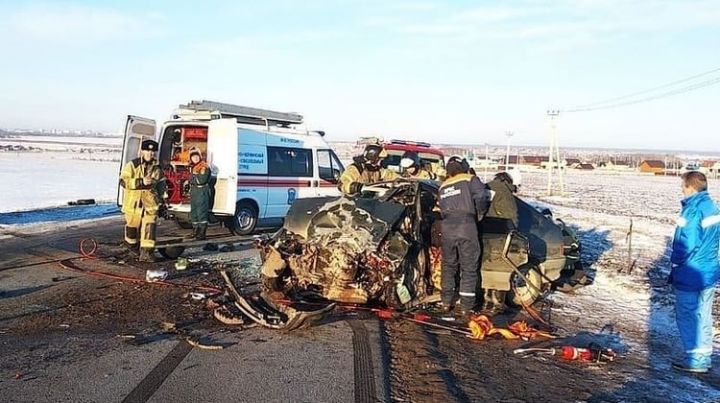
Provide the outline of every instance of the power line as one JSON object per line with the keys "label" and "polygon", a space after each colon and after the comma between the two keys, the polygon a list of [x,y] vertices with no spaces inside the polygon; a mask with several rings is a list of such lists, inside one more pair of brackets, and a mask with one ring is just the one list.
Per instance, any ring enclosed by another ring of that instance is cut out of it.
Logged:
{"label": "power line", "polygon": [[[586,112],[599,110],[610,109],[647,102],[692,91],[714,85],[720,83],[720,77],[713,78],[683,87],[646,97],[629,101],[591,107],[578,107],[566,110],[563,112]],[[618,97],[618,99],[624,99],[629,97]],[[652,92],[649,90],[641,92],[642,93]]]}
{"label": "power line", "polygon": [[685,78],[648,89],[617,97],[578,106],[571,108],[563,112],[582,112],[613,108],[630,105],[642,102],[646,102],[668,96],[679,94],[712,85],[717,83],[718,78],[714,78],[663,93],[635,100],[618,103],[617,101],[636,97],[640,95],[651,93],[659,90],[675,86],[682,83],[695,80],[701,77],[709,75],[713,73],[720,72],[720,68],[716,68],[711,70]]}

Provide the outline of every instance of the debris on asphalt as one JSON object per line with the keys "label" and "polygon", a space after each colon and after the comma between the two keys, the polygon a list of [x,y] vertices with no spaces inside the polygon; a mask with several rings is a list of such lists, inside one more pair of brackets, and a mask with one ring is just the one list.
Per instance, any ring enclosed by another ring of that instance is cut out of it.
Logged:
{"label": "debris on asphalt", "polygon": [[165,280],[168,276],[168,272],[164,270],[147,270],[146,273],[146,281],[149,282],[156,282]]}
{"label": "debris on asphalt", "polygon": [[187,343],[196,348],[204,350],[220,350],[224,349],[224,346],[220,345],[209,345],[198,342],[193,340],[189,338],[186,338]]}
{"label": "debris on asphalt", "polygon": [[187,258],[182,257],[178,257],[176,262],[175,265],[175,269],[178,271],[182,271],[187,269],[189,265],[189,262]]}
{"label": "debris on asphalt", "polygon": [[188,295],[194,300],[202,300],[208,297],[207,296],[207,295],[203,293],[197,292],[192,292]]}
{"label": "debris on asphalt", "polygon": [[204,251],[218,251],[219,248],[218,248],[217,244],[213,243],[207,243],[203,248]]}
{"label": "debris on asphalt", "polygon": [[231,312],[226,306],[220,306],[213,310],[213,314],[214,318],[224,324],[233,326],[237,326],[245,324],[245,320],[243,319],[241,315],[236,315]]}
{"label": "debris on asphalt", "polygon": [[169,322],[162,322],[161,325],[161,329],[166,332],[173,332],[177,331],[176,324],[177,323]]}

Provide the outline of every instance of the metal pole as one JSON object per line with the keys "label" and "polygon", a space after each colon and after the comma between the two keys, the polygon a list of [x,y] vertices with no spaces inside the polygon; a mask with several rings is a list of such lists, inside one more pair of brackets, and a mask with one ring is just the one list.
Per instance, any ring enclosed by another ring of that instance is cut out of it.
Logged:
{"label": "metal pole", "polygon": [[555,118],[560,114],[559,110],[548,110],[547,114],[550,118],[550,143],[548,163],[548,181],[547,190],[548,196],[552,196],[552,178],[555,165],[558,170],[558,182],[560,186],[560,195],[564,195],[564,183],[562,177],[562,170],[559,151],[559,148],[556,130],[556,123]]}
{"label": "metal pole", "polygon": [[558,139],[556,124],[553,127],[553,136],[555,140],[554,143],[555,143],[556,157],[558,169],[558,178],[560,190],[560,196],[564,196],[564,186],[563,171],[564,167],[560,156],[559,147],[559,137]]}
{"label": "metal pole", "polygon": [[511,137],[515,134],[511,131],[506,131],[505,134],[508,138],[507,142],[506,159],[505,170],[506,172],[509,170],[510,160],[509,162],[510,150],[510,141]]}
{"label": "metal pole", "polygon": [[485,143],[485,157],[484,182],[487,182],[487,178],[489,161],[489,144],[487,143]]}

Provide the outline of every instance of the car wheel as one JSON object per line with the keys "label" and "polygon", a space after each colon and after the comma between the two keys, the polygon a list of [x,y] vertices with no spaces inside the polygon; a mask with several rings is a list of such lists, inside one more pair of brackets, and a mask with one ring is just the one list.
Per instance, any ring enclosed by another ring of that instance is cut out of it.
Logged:
{"label": "car wheel", "polygon": [[[530,305],[534,303],[540,296],[538,290],[542,290],[542,276],[536,267],[531,267],[526,273],[527,281],[516,273],[514,273],[511,280],[512,284],[512,290],[510,293],[511,302],[517,306]],[[527,284],[528,280],[532,285]]]}
{"label": "car wheel", "polygon": [[161,256],[165,257],[163,258],[174,260],[181,256],[185,249],[185,247],[181,246],[168,246],[170,247],[160,248],[157,249]]}
{"label": "car wheel", "polygon": [[257,225],[258,217],[257,209],[250,202],[239,202],[237,205],[231,228],[232,233],[236,235],[248,235],[252,233]]}

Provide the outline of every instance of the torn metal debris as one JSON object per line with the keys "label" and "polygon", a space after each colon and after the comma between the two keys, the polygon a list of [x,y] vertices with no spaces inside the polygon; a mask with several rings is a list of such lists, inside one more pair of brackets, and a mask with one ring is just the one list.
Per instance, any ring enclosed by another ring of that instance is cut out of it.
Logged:
{"label": "torn metal debris", "polygon": [[[437,207],[438,183],[433,181],[399,180],[364,187],[362,195],[297,199],[290,208],[283,228],[270,237],[257,243],[262,260],[261,275],[262,292],[253,296],[240,296],[228,277],[224,275],[235,304],[242,313],[263,326],[286,329],[315,320],[331,310],[330,303],[367,304],[406,310],[425,304],[439,301],[440,273],[442,260],[440,218]],[[494,288],[511,290],[509,300],[518,304],[531,304],[544,292],[559,285],[564,278],[582,271],[579,258],[579,241],[569,228],[517,198],[519,222],[517,231],[494,231],[491,225],[482,228],[484,239],[489,240],[483,252],[483,280],[492,281]],[[298,306],[321,306],[319,310],[298,310]]]}

